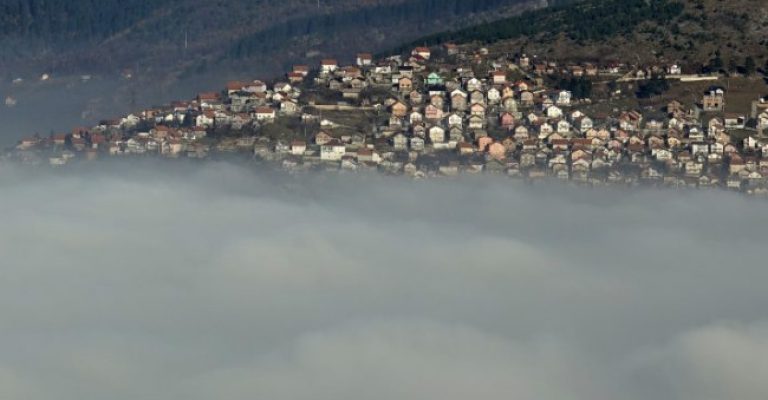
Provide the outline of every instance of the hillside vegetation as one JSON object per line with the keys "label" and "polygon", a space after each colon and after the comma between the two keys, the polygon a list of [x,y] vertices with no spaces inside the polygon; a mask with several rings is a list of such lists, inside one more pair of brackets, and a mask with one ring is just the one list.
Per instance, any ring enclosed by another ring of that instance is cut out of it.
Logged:
{"label": "hillside vegetation", "polygon": [[327,55],[348,54],[357,50],[377,51],[450,26],[460,27],[513,14],[528,8],[546,5],[544,0],[320,0],[207,0],[0,0],[0,71],[34,70],[36,66],[65,73],[82,71],[113,71],[125,68],[136,68],[158,75],[164,73],[193,73],[227,64],[228,68],[254,68],[248,61],[255,60],[258,71],[280,71],[290,62],[302,60],[307,52]]}
{"label": "hillside vegetation", "polygon": [[55,42],[83,38],[97,39],[112,35],[136,23],[162,7],[177,0],[19,0],[5,0],[0,3],[0,35],[6,37],[39,38]]}
{"label": "hillside vegetation", "polygon": [[527,12],[520,15],[462,29],[438,33],[414,40],[409,46],[426,43],[432,45],[449,42],[479,42],[508,50],[526,49],[532,53],[557,58],[582,59],[660,59],[682,63],[691,70],[722,64],[725,69],[743,68],[748,58],[764,62],[768,41],[768,2],[760,0],[584,0],[573,2],[563,0],[551,8]]}

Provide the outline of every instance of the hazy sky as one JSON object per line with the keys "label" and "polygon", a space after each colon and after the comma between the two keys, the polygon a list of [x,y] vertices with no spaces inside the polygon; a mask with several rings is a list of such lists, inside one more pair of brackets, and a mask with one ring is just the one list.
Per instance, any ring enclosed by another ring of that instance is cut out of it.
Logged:
{"label": "hazy sky", "polygon": [[222,163],[171,171],[169,163],[29,173],[7,166],[0,167],[0,255],[0,399],[73,400],[203,400],[475,399],[762,400],[768,392],[768,310],[766,251],[768,204],[721,191],[585,190],[563,186],[533,187],[483,178],[427,182],[375,177],[280,179]]}

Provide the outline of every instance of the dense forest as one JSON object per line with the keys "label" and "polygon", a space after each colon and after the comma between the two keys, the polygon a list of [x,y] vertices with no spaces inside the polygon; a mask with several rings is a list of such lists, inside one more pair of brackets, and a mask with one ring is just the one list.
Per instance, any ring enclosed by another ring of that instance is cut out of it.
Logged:
{"label": "dense forest", "polygon": [[540,39],[545,40],[561,33],[576,41],[600,40],[610,36],[628,33],[640,24],[647,21],[665,23],[682,13],[684,6],[681,2],[666,0],[587,0],[574,3],[567,0],[556,0],[550,8],[525,12],[520,15],[459,30],[440,33],[421,38],[409,45],[420,44],[434,45],[449,42],[465,42],[476,41],[488,43],[525,36],[544,35]]}
{"label": "dense forest", "polygon": [[449,27],[459,28],[512,15],[545,4],[541,0],[352,0],[144,0],[0,0],[0,76],[36,68],[67,74],[87,67],[88,72],[118,71],[127,68],[149,70],[154,76],[163,73],[173,76],[225,69],[253,69],[250,61],[257,62],[259,71],[281,71],[286,64],[297,61],[309,52],[341,57],[362,50],[376,52]]}
{"label": "dense forest", "polygon": [[[395,4],[385,4],[343,12],[326,14],[295,19],[243,38],[232,47],[230,55],[236,58],[253,56],[272,49],[284,41],[297,37],[315,35],[324,37],[337,36],[361,27],[368,27],[373,30],[391,29],[403,31],[419,30],[442,20],[448,21],[453,19],[491,11],[503,7],[526,2],[522,0],[511,0],[413,0]],[[457,26],[463,25],[457,21]]]}
{"label": "dense forest", "polygon": [[12,37],[31,37],[56,41],[71,39],[96,39],[109,36],[129,27],[163,6],[179,0],[16,0],[0,0],[0,35]]}

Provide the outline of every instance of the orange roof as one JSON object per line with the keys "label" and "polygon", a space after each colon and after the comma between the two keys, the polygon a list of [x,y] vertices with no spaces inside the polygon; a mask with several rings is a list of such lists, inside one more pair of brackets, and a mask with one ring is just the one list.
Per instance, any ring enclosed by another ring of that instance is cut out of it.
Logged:
{"label": "orange roof", "polygon": [[237,81],[229,81],[226,86],[227,90],[231,91],[235,91],[240,90],[249,84]]}
{"label": "orange roof", "polygon": [[204,92],[198,94],[198,98],[201,100],[218,100],[219,98],[219,94],[215,92]]}

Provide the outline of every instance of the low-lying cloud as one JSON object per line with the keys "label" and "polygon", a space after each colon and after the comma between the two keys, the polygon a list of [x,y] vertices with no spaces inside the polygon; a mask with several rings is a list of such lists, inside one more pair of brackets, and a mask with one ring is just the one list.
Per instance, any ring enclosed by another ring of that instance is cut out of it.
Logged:
{"label": "low-lying cloud", "polygon": [[429,182],[371,176],[280,177],[226,164],[189,165],[185,171],[160,163],[30,173],[6,166],[0,173],[0,255],[0,399],[232,399],[318,400],[333,399],[681,399],[763,399],[768,390],[768,304],[764,230],[768,223],[768,204],[729,193],[599,189],[589,190],[559,186],[527,186],[502,179],[475,178]]}

